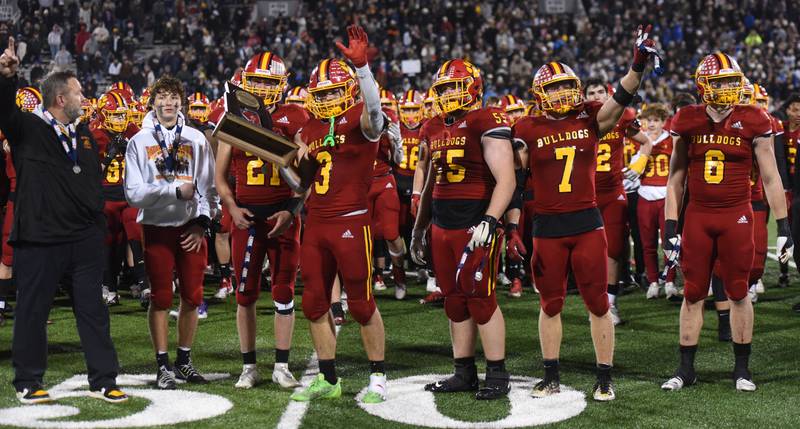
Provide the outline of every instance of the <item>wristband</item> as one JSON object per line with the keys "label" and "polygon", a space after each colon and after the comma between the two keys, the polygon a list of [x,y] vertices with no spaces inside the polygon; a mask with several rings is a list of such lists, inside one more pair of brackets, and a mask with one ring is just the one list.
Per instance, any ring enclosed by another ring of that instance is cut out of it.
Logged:
{"label": "wristband", "polygon": [[490,225],[491,229],[492,230],[496,229],[496,227],[498,220],[492,216],[488,214],[483,216],[482,221],[482,222],[486,222]]}
{"label": "wristband", "polygon": [[786,237],[791,236],[791,231],[787,217],[784,218],[776,220],[778,230],[777,231],[779,236],[784,236]]}
{"label": "wristband", "polygon": [[293,215],[297,215],[303,207],[304,202],[303,198],[297,197],[293,197],[288,200],[286,208]]}
{"label": "wristband", "polygon": [[678,220],[668,219],[665,222],[665,237],[673,237],[677,235],[677,230]]}
{"label": "wristband", "polygon": [[506,234],[508,235],[517,230],[518,230],[518,224],[516,223],[507,223],[506,226]]}

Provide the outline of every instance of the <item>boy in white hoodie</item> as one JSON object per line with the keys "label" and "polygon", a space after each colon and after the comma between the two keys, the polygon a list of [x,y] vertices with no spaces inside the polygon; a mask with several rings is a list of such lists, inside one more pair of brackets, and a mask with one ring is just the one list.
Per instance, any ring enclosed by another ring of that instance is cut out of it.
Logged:
{"label": "boy in white hoodie", "polygon": [[[214,186],[214,158],[209,144],[201,132],[187,125],[180,111],[184,94],[182,82],[171,77],[161,77],[151,89],[153,110],[145,117],[141,131],[134,136],[127,147],[126,160],[125,194],[130,205],[139,208],[137,220],[143,227],[145,265],[151,285],[151,303],[149,309],[149,324],[158,367],[157,384],[160,389],[175,389],[175,377],[194,383],[207,383],[194,368],[189,354],[196,330],[198,318],[196,308],[201,304],[207,253],[204,232],[218,208],[219,202]],[[172,289],[173,271],[177,272],[180,288],[181,301],[178,322],[178,348],[174,373],[168,357],[168,311],[172,303],[173,293]]]}

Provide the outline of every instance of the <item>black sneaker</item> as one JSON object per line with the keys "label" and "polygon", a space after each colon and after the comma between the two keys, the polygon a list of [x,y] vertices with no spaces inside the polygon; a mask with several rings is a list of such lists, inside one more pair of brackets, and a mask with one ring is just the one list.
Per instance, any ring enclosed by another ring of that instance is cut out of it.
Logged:
{"label": "black sneaker", "polygon": [[179,364],[176,362],[174,366],[175,370],[175,376],[177,379],[184,380],[189,383],[202,384],[207,384],[208,382],[203,376],[199,374],[197,370],[193,366],[190,359],[187,364]]}
{"label": "black sneaker", "polygon": [[468,376],[457,373],[447,378],[425,385],[424,390],[437,393],[448,393],[470,391],[477,391],[479,388],[479,380],[476,372],[472,375]]}
{"label": "black sneaker", "polygon": [[53,401],[52,399],[47,391],[40,385],[33,385],[35,386],[28,387],[16,392],[16,396],[21,403],[26,405],[35,404],[45,403]]}
{"label": "black sneaker", "polygon": [[542,398],[556,394],[560,393],[560,380],[556,378],[546,378],[542,380],[535,384],[530,394],[533,397],[538,398]]}
{"label": "black sneaker", "polygon": [[157,388],[164,390],[172,390],[176,389],[176,376],[174,372],[165,365],[163,365],[158,368],[157,377]]}
{"label": "black sneaker", "polygon": [[494,400],[506,397],[510,390],[509,379],[510,378],[508,372],[504,371],[492,371],[494,372],[487,373],[484,385],[476,394],[476,400]]}
{"label": "black sneaker", "polygon": [[129,399],[127,395],[123,392],[116,386],[109,387],[104,387],[97,390],[90,390],[89,396],[99,399],[103,400],[110,403],[120,403],[125,402]]}

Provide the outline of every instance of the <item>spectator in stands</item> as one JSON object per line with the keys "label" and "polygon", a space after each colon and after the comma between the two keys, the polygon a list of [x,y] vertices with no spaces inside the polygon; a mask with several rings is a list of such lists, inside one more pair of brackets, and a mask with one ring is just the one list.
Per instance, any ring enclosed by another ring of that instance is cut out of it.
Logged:
{"label": "spectator in stands", "polygon": [[62,43],[62,29],[58,24],[54,24],[47,38],[48,44],[50,48],[50,52],[51,58],[55,58]]}
{"label": "spectator in stands", "polygon": [[56,54],[54,60],[56,70],[60,71],[64,71],[68,69],[72,64],[72,56],[67,50],[66,45],[61,45],[59,50]]}

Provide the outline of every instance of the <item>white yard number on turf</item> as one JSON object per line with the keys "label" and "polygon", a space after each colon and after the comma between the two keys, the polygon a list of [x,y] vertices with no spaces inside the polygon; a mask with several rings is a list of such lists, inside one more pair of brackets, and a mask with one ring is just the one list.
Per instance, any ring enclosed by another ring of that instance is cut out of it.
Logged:
{"label": "white yard number on turf", "polygon": [[[140,412],[114,419],[81,421],[75,420],[65,421],[51,420],[73,416],[80,413],[79,409],[71,405],[48,404],[0,409],[0,425],[35,428],[115,428],[166,425],[208,419],[225,413],[234,406],[229,400],[219,395],[183,390],[161,390],[146,388],[126,388],[125,392],[133,397],[146,398],[151,402]],[[86,375],[75,375],[49,390],[52,397],[57,400],[61,398],[86,396],[88,387]],[[152,374],[122,375],[117,378],[119,386],[145,386],[154,379]],[[209,380],[227,378],[229,374],[210,374],[206,376]]]}
{"label": "white yard number on turf", "polygon": [[[529,393],[533,385],[540,380],[527,377],[511,377],[511,390],[508,396],[511,405],[509,415],[500,420],[484,422],[465,422],[443,415],[438,411],[433,393],[424,390],[424,384],[449,376],[441,374],[412,376],[388,381],[388,400],[380,404],[364,404],[359,401],[359,405],[368,413],[384,419],[421,427],[446,428],[456,427],[461,428],[510,428],[540,425],[558,422],[579,415],[587,405],[583,393],[562,385],[560,394],[545,398],[532,398]],[[359,393],[359,398],[366,393],[366,388]]]}

